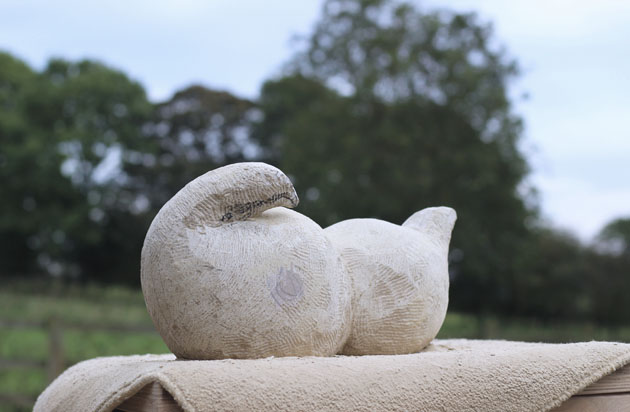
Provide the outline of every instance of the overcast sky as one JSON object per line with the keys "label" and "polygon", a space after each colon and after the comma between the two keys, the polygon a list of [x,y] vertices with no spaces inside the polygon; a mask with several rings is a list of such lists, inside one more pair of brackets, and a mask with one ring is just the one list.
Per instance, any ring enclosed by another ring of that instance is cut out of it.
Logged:
{"label": "overcast sky", "polygon": [[[630,0],[581,1],[577,0],[512,1],[494,0],[432,0],[420,3],[421,8],[445,7],[462,11],[477,11],[483,20],[494,22],[497,38],[521,64],[525,72],[510,92],[516,97],[527,91],[530,99],[518,102],[516,109],[525,119],[526,129],[523,147],[533,167],[532,182],[539,188],[543,213],[555,226],[571,230],[587,242],[608,220],[623,216],[630,217]],[[296,34],[307,34],[318,16],[322,0],[181,0],[177,1],[135,0],[86,1],[82,0],[0,0],[0,47],[24,59],[36,68],[41,68],[49,57],[96,58],[122,70],[143,84],[154,101],[165,99],[175,90],[193,83],[200,83],[248,97],[255,97],[263,80],[274,74],[292,52],[290,38]]]}

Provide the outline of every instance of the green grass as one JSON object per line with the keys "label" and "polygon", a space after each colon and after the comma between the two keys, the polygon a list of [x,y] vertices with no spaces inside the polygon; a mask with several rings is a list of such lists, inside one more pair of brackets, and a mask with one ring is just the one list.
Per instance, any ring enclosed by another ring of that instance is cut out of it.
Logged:
{"label": "green grass", "polygon": [[[167,353],[168,349],[156,332],[128,332],[76,328],[72,325],[108,325],[133,327],[138,326],[146,330],[152,328],[152,323],[149,317],[140,292],[121,288],[100,288],[92,286],[82,288],[44,289],[40,292],[27,290],[19,286],[0,291],[0,320],[6,322],[36,322],[45,325],[52,319],[56,319],[62,326],[61,342],[62,344],[64,365],[68,367],[82,360],[100,356],[107,356],[152,353]],[[0,359],[25,360],[46,363],[49,355],[49,335],[46,329],[36,326],[26,326],[19,327],[0,327]],[[0,394],[17,394],[34,398],[48,385],[47,369],[43,368],[10,367],[0,369]],[[28,406],[5,405],[0,398],[0,412],[31,410]]]}
{"label": "green grass", "polygon": [[93,286],[82,289],[72,288],[65,290],[57,290],[37,292],[24,292],[12,290],[0,291],[0,310],[2,320],[13,320],[46,321],[53,316],[67,323],[87,323],[96,322],[100,324],[131,325],[136,325],[140,324],[151,325],[144,303],[142,295],[139,291],[125,289],[120,287],[99,289]]}
{"label": "green grass", "polygon": [[599,326],[588,322],[572,322],[560,321],[544,322],[534,319],[515,319],[487,316],[483,317],[457,313],[449,313],[438,335],[440,339],[457,338],[480,339],[496,339],[526,341],[531,342],[561,343],[578,342],[595,340],[604,341],[630,342],[630,326],[616,327]]}
{"label": "green grass", "polygon": [[[0,290],[0,321],[31,322],[45,323],[55,317],[61,324],[141,326],[146,329],[153,327],[140,292],[121,288],[103,288],[92,286],[78,288],[48,287],[34,291],[26,286],[18,286]],[[630,327],[607,328],[588,323],[557,322],[549,323],[525,319],[503,319],[495,317],[483,317],[449,312],[438,338],[467,338],[500,339],[551,342],[566,342],[604,340],[630,342]],[[167,353],[168,349],[156,332],[127,332],[85,329],[71,327],[63,329],[61,337],[66,367],[85,359],[101,356],[125,355],[149,353]],[[24,327],[16,328],[0,327],[0,359],[18,359],[46,363],[49,355],[49,336],[46,330],[39,327]],[[0,369],[0,393],[22,395],[34,398],[48,385],[47,370],[42,368],[11,367]],[[0,412],[31,410],[28,406],[19,407],[3,404],[0,398]]]}

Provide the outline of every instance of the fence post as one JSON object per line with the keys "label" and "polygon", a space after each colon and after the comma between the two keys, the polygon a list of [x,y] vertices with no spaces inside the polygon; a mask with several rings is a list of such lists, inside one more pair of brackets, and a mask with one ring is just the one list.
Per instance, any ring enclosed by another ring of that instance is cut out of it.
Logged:
{"label": "fence post", "polygon": [[59,375],[63,372],[64,368],[63,334],[62,326],[59,320],[55,317],[51,317],[48,322],[49,347],[48,370],[48,378],[50,383]]}

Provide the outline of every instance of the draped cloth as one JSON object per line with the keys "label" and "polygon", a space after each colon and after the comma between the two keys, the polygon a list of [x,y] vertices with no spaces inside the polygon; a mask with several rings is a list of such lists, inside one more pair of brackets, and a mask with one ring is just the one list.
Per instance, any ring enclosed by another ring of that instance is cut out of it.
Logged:
{"label": "draped cloth", "polygon": [[38,398],[34,411],[105,412],[111,411],[151,382],[159,382],[186,412],[275,410],[298,411],[542,411],[554,408],[595,381],[630,363],[630,344],[599,342],[553,344],[482,340],[436,340],[423,351],[417,354],[377,356],[294,357],[242,360],[178,360],[172,355],[143,355],[97,358],[74,365],[52,382]]}

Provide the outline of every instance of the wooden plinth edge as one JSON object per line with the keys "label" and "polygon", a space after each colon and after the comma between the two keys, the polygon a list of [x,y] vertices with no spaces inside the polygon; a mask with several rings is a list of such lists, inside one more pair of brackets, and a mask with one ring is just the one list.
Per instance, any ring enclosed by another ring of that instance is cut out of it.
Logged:
{"label": "wooden plinth edge", "polygon": [[592,384],[577,394],[572,397],[559,407],[551,412],[597,412],[601,411],[630,412],[630,364],[626,366]]}
{"label": "wooden plinth edge", "polygon": [[630,393],[630,364],[629,364],[606,376],[586,388],[577,395],[581,396],[614,393]]}
{"label": "wooden plinth edge", "polygon": [[[572,397],[559,407],[552,412],[569,412],[576,411],[588,412],[603,411],[630,412],[630,364],[626,366],[592,384]],[[114,412],[145,412],[149,411],[160,412],[183,412],[183,410],[169,393],[157,382],[152,382],[144,387],[135,395],[118,406]]]}

